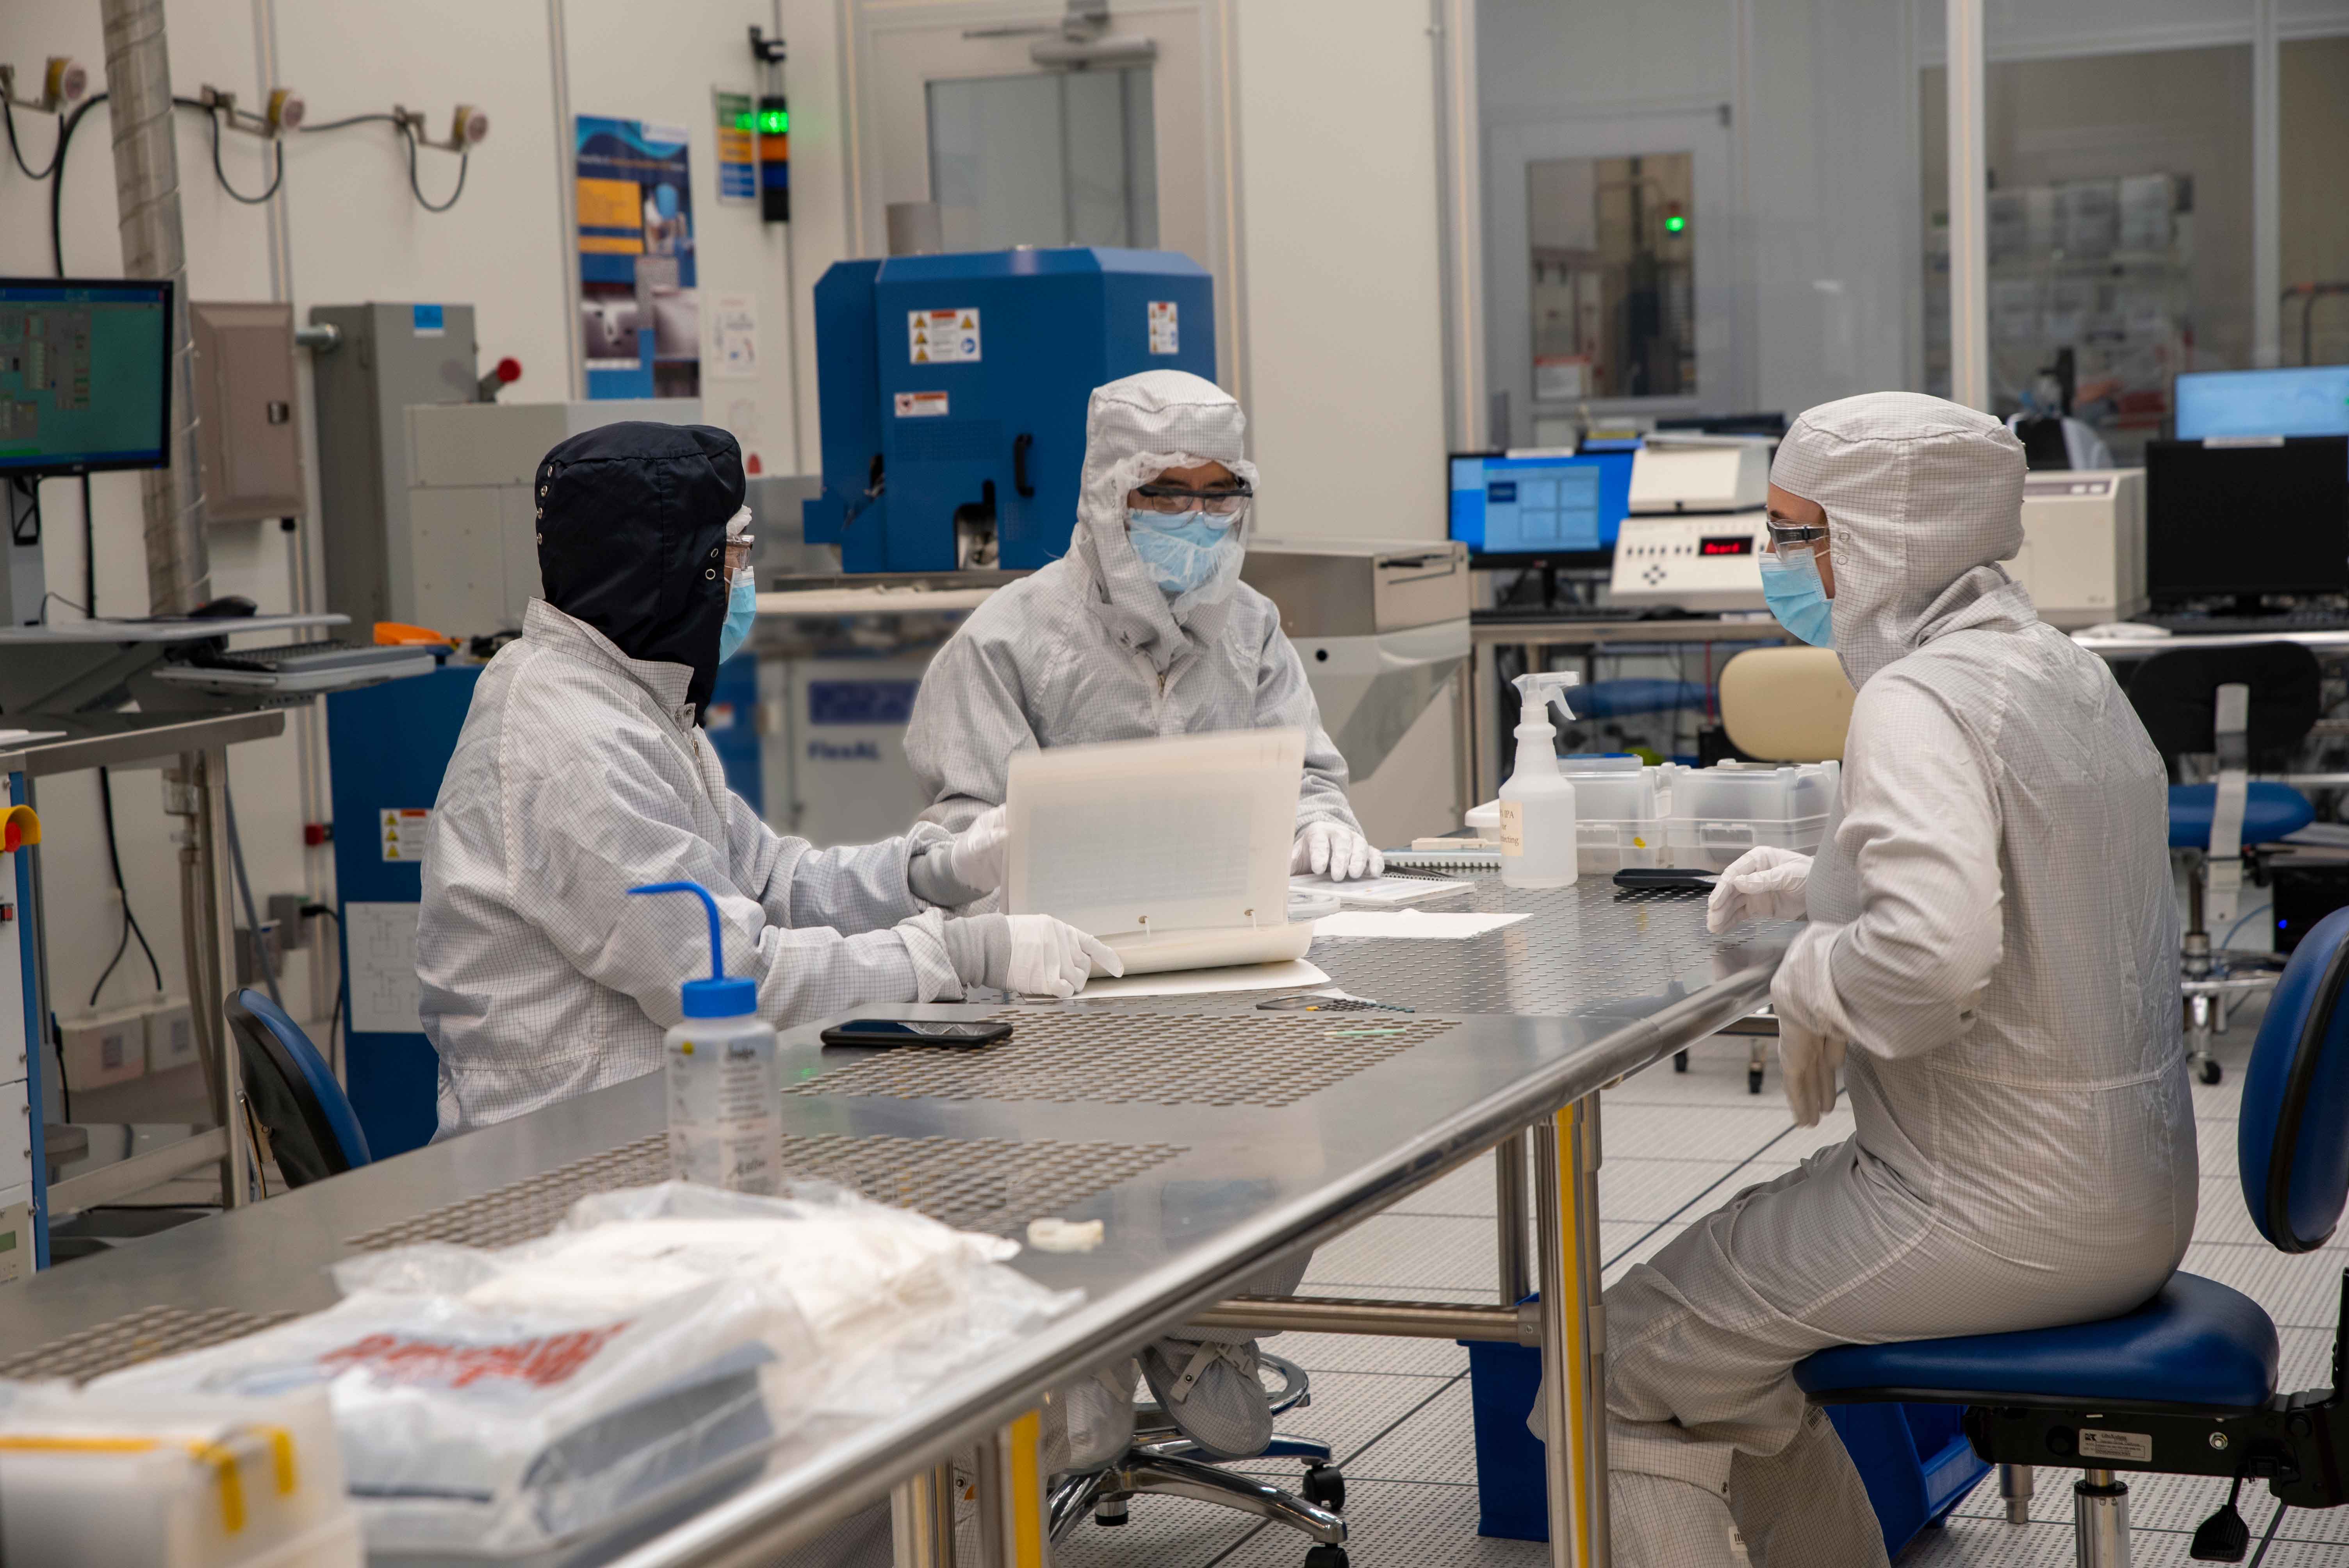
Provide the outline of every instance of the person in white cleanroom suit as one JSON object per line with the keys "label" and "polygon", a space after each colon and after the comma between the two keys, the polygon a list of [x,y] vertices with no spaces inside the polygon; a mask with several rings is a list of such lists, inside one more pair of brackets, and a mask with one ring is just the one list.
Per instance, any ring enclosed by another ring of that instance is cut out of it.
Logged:
{"label": "person in white cleanroom suit", "polygon": [[1004,799],[1009,758],[1020,749],[1240,728],[1298,727],[1308,735],[1292,869],[1341,879],[1379,874],[1383,865],[1347,804],[1348,767],[1324,731],[1303,667],[1270,601],[1238,579],[1249,531],[1257,468],[1243,458],[1246,417],[1236,400],[1211,382],[1185,372],[1155,369],[1101,386],[1091,396],[1078,514],[1069,555],[988,598],[940,652],[925,676],[906,734],[907,757],[935,801],[925,817],[956,829]]}
{"label": "person in white cleanroom suit", "polygon": [[[1070,554],[989,597],[940,650],[923,680],[906,735],[906,756],[934,799],[926,818],[956,828],[1004,800],[1010,757],[1025,749],[1249,727],[1298,727],[1307,735],[1291,870],[1342,879],[1381,874],[1383,863],[1347,805],[1348,766],[1323,729],[1300,658],[1281,631],[1277,607],[1239,579],[1257,471],[1243,456],[1246,418],[1237,400],[1209,381],[1185,372],[1155,369],[1098,387],[1090,398],[1081,491]],[[1259,1454],[1273,1435],[1251,1338],[1240,1332],[1188,1329],[1150,1346],[1141,1362],[1149,1385],[1184,1431],[1216,1458]],[[1112,1456],[1130,1414],[1090,1408],[1106,1399],[1122,1406],[1114,1377],[1071,1391],[1068,1411],[1077,1465]],[[1251,1282],[1252,1290],[1292,1292],[1308,1262],[1300,1258]]]}
{"label": "person in white cleanroom suit", "polygon": [[1772,468],[1769,598],[1781,621],[1806,641],[1831,645],[1858,693],[1847,739],[1840,800],[1816,858],[1760,848],[1729,867],[1712,898],[1712,924],[1808,914],[1773,982],[1788,1099],[1805,1126],[1834,1108],[1840,1065],[1857,1131],[1777,1180],[1741,1192],[1605,1293],[1614,1561],[1623,1568],[1827,1568],[1886,1563],[1883,1542],[1857,1473],[1822,1411],[1807,1409],[1789,1368],[1825,1346],[2024,1329],[2106,1317],[2136,1307],[2168,1280],[2188,1243],[2197,1210],[2197,1150],[2179,1032],[2178,932],[2168,871],[2165,769],[2105,664],[2038,619],[2027,595],[1997,563],[2020,549],[2021,444],[1994,419],[1931,397],[1886,392],[1811,408],[1788,431]]}
{"label": "person in white cleanroom suit", "polygon": [[429,820],[416,945],[422,1026],[440,1057],[439,1134],[442,1138],[658,1069],[663,1031],[680,1018],[680,983],[709,973],[707,923],[678,901],[628,898],[629,887],[677,879],[701,882],[719,903],[727,973],[757,981],[761,1016],[786,1026],[868,1002],[958,1000],[971,985],[1071,995],[1095,965],[1113,975],[1123,966],[1107,947],[1047,916],[946,918],[1000,882],[1000,816],[981,818],[957,837],[932,825],[874,845],[823,850],[772,832],[728,785],[699,721],[721,662],[741,645],[755,613],[739,448],[723,429],[626,422],[574,436],[548,453],[537,476],[538,553],[545,595],[527,604],[522,634],[483,668]]}

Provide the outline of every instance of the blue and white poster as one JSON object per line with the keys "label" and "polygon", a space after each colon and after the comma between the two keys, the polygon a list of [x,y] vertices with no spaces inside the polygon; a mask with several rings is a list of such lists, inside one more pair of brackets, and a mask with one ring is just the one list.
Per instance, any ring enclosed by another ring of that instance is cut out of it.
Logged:
{"label": "blue and white poster", "polygon": [[576,201],[584,359],[590,398],[699,396],[700,335],[688,131],[683,126],[584,115],[576,117]]}

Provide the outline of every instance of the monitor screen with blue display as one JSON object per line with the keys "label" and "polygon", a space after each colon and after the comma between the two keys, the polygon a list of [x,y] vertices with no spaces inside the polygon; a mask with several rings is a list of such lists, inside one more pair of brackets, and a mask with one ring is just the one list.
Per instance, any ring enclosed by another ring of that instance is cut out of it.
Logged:
{"label": "monitor screen with blue display", "polygon": [[0,473],[59,474],[167,466],[171,284],[160,282],[0,278]]}
{"label": "monitor screen with blue display", "polygon": [[1628,449],[1566,455],[1454,454],[1450,459],[1449,536],[1467,545],[1473,556],[1561,557],[1603,555],[1611,552],[1628,509],[1633,451]]}
{"label": "monitor screen with blue display", "polygon": [[2176,379],[2176,436],[2182,440],[2248,436],[2306,437],[2349,434],[2349,365],[2181,374]]}

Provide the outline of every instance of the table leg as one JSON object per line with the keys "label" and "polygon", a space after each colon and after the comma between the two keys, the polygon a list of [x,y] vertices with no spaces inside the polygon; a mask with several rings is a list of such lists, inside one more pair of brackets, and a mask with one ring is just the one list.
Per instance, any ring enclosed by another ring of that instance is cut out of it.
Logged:
{"label": "table leg", "polygon": [[1612,1557],[1605,1522],[1606,1457],[1603,1388],[1592,1377],[1602,1368],[1603,1336],[1596,1292],[1599,1264],[1595,1209],[1597,1151],[1592,1097],[1586,1097],[1536,1129],[1536,1177],[1544,1361],[1544,1408],[1551,1568],[1607,1568]]}
{"label": "table leg", "polygon": [[1533,1260],[1529,1253],[1526,1135],[1522,1132],[1510,1135],[1495,1148],[1499,1305],[1513,1308],[1533,1292]]}
{"label": "table leg", "polygon": [[984,1568],[1048,1568],[1051,1559],[1041,1458],[1041,1421],[1040,1413],[1031,1410],[999,1429],[980,1444],[978,1487]]}
{"label": "table leg", "polygon": [[892,1489],[891,1499],[894,1568],[956,1568],[955,1522],[956,1504],[953,1465],[949,1460],[919,1474]]}

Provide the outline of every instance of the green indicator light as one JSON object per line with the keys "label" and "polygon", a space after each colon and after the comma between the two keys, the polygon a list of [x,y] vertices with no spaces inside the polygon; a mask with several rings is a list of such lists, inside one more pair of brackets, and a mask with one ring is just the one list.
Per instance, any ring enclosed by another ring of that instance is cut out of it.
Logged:
{"label": "green indicator light", "polygon": [[1686,228],[1686,220],[1684,216],[1678,214],[1666,216],[1663,226],[1668,233],[1676,235],[1682,233]]}
{"label": "green indicator light", "polygon": [[789,116],[787,110],[774,109],[763,111],[760,114],[758,128],[762,134],[774,135],[786,133],[789,129]]}
{"label": "green indicator light", "polygon": [[733,118],[733,128],[739,130],[748,132],[756,129],[754,116],[747,111]]}

